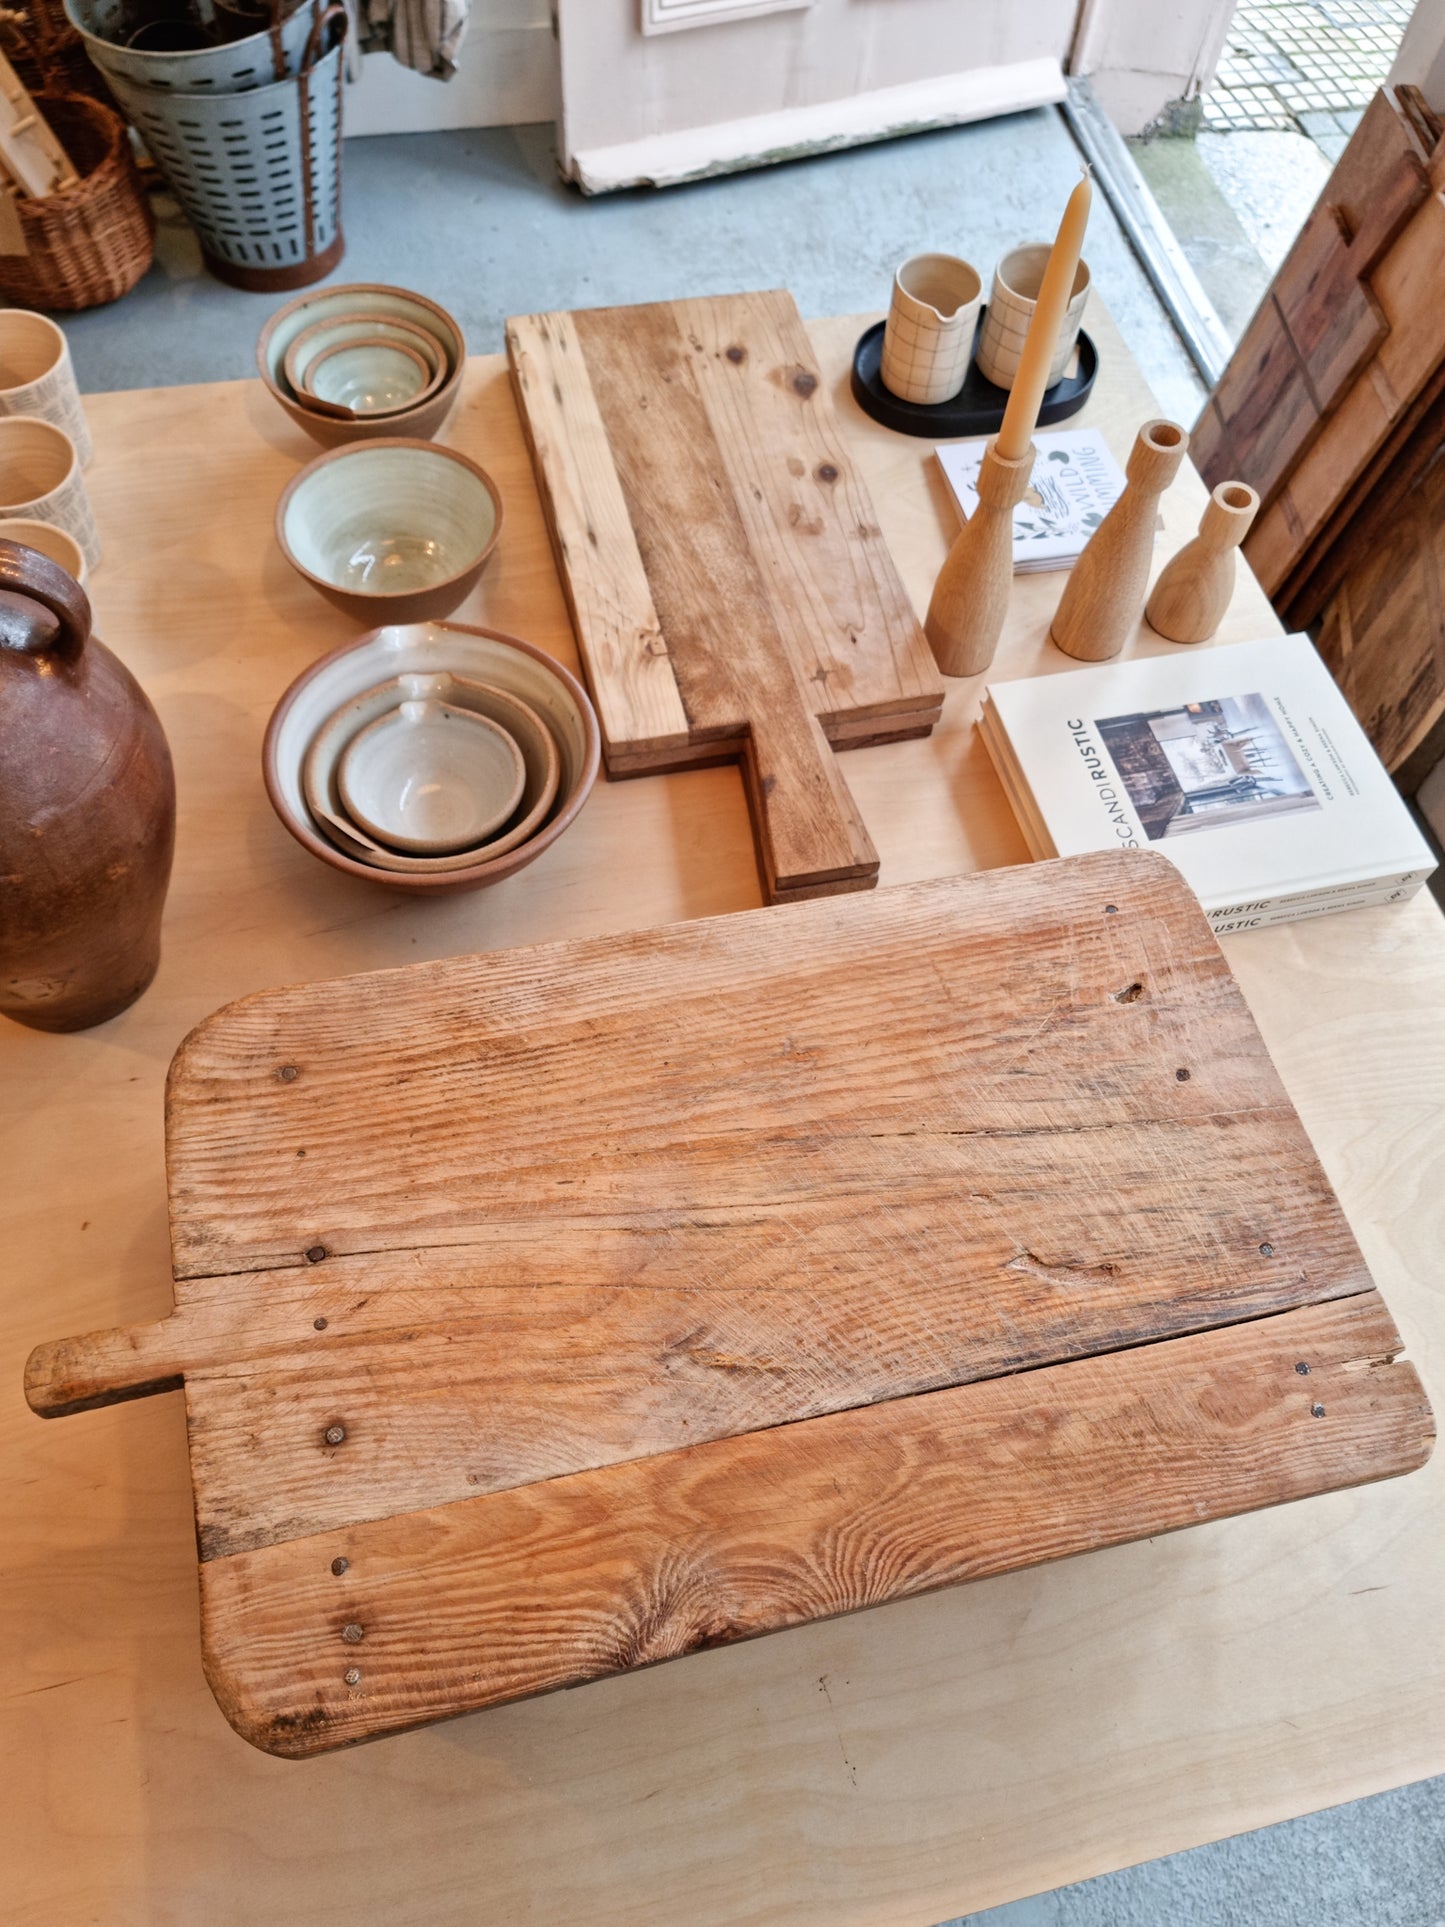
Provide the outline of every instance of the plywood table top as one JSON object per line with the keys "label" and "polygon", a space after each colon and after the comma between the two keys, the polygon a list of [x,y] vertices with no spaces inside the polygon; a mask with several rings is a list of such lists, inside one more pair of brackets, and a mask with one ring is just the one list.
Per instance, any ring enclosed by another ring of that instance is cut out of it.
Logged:
{"label": "plywood table top", "polygon": [[[284,564],[270,536],[275,497],[310,448],[252,382],[90,398],[97,454],[90,478],[107,555],[93,583],[99,630],[155,698],[176,754],[181,825],[161,976],[131,1013],[84,1037],[0,1034],[0,1142],[6,1205],[0,1456],[4,1468],[3,1659],[7,1909],[16,1921],[532,1921],[889,1924],[916,1926],[1445,1769],[1445,1663],[1438,1652],[1443,1462],[1406,1478],[1009,1575],[514,1706],[298,1767],[251,1751],[228,1730],[201,1676],[186,1440],[179,1396],[42,1425],[24,1406],[20,1373],[29,1347],[50,1336],[159,1318],[171,1305],[161,1132],[164,1070],[191,1025],[246,991],[394,964],[754,907],[758,877],[738,771],[717,768],[600,787],[575,827],[535,866],[488,893],[418,906],[329,872],[291,842],[269,811],[259,780],[259,740],[271,706],[298,669],[350,631]],[[1231,963],[1428,1390],[1445,1385],[1445,1119],[1445,924],[1424,896],[1399,909],[1356,912],[1226,940]],[[954,683],[931,739],[851,752],[844,768],[890,883],[1022,862],[1026,854],[973,727],[978,689]],[[575,663],[567,617],[501,356],[476,359],[450,440],[483,460],[508,499],[507,538],[462,618],[517,632]],[[863,419],[846,393],[846,361],[861,322],[815,323],[813,335],[904,582],[922,608],[953,523],[928,451]],[[1103,367],[1087,413],[1122,455],[1152,403],[1105,315],[1094,314]],[[1071,669],[1045,641],[1059,578],[1019,579],[998,675]],[[1167,497],[1160,562],[1193,532],[1204,493],[1192,474]],[[1245,574],[1220,641],[1267,634],[1277,625]]]}

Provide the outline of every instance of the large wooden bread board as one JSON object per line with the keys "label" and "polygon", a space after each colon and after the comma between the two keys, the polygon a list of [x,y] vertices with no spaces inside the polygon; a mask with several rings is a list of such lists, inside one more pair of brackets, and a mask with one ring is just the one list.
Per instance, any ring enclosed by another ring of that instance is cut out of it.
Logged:
{"label": "large wooden bread board", "polygon": [[171,1070],[167,1118],[176,1312],[155,1325],[41,1346],[26,1377],[32,1406],[55,1415],[184,1383],[195,1496],[206,1670],[227,1718],[259,1747],[297,1756],[992,1572],[1412,1469],[1427,1457],[1433,1428],[1422,1389],[1202,913],[1164,858],[1121,852],[582,942],[461,959],[261,994],[219,1011],[185,1042]]}
{"label": "large wooden bread board", "polygon": [[615,777],[736,758],[743,766],[767,897],[774,902],[872,887],[879,859],[835,762],[834,750],[928,733],[941,710],[942,685],[914,610],[885,544],[862,476],[848,451],[792,296],[778,291],[512,318],[506,339],[514,386],[602,734],[607,772]]}

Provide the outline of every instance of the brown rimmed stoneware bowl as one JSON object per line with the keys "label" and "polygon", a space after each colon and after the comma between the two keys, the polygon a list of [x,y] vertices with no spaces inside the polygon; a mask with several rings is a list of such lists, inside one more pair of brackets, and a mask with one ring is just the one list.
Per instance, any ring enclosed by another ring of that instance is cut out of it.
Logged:
{"label": "brown rimmed stoneware bowl", "polygon": [[[457,403],[465,370],[466,346],[460,326],[446,310],[420,294],[384,283],[318,287],[299,296],[272,315],[261,332],[256,351],[258,369],[263,383],[293,422],[326,448],[378,437],[401,436],[429,439],[438,433]],[[303,331],[322,321],[348,319],[353,315],[394,319],[422,329],[439,343],[448,373],[437,390],[413,407],[393,415],[349,421],[313,411],[296,395],[285,374],[286,351]]]}
{"label": "brown rimmed stoneware bowl", "polygon": [[476,463],[456,450],[419,439],[391,437],[334,449],[308,463],[285,488],[276,511],[276,538],[289,563],[330,601],[360,623],[436,620],[454,610],[473,588],[497,544],[503,523],[502,501],[495,483]]}
{"label": "brown rimmed stoneware bowl", "polygon": [[[535,645],[504,633],[473,626],[437,622],[391,626],[374,631],[316,661],[285,691],[270,720],[263,745],[263,775],[270,802],[286,828],[303,847],[339,871],[386,887],[434,895],[478,889],[513,875],[540,856],[575,820],[594,784],[600,763],[600,730],[591,702],[575,675]],[[345,854],[325,834],[307,806],[302,774],[308,747],[329,718],[370,689],[399,675],[447,672],[506,690],[542,717],[557,743],[561,769],[556,798],[536,833],[521,844],[466,869],[423,873],[381,870]]]}

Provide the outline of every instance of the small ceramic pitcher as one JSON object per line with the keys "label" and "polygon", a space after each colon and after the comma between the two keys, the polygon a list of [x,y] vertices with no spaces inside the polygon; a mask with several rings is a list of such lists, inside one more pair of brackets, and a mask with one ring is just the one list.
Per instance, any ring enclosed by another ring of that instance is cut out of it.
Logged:
{"label": "small ceramic pitcher", "polygon": [[951,255],[930,253],[909,258],[897,269],[883,343],[881,373],[884,386],[901,400],[930,406],[953,398],[962,387],[972,355],[982,291],[981,275],[970,263]]}
{"label": "small ceramic pitcher", "polygon": [[[1004,389],[1012,388],[1051,250],[1048,244],[1033,244],[1013,249],[998,262],[978,344],[978,367],[987,380]],[[1076,344],[1090,288],[1090,272],[1086,262],[1079,262],[1047,379],[1050,388],[1061,379]]]}

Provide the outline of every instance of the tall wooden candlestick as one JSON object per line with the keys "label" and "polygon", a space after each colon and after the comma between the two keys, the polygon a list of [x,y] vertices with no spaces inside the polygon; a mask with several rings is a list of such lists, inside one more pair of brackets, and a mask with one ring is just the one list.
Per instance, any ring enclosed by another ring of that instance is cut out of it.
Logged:
{"label": "tall wooden candlestick", "polygon": [[1215,488],[1202,516],[1198,534],[1165,566],[1149,598],[1145,617],[1158,634],[1177,643],[1197,643],[1211,638],[1219,627],[1232,595],[1236,573],[1235,552],[1247,533],[1259,508],[1259,495],[1240,481],[1227,481]]}
{"label": "tall wooden candlestick", "polygon": [[924,627],[938,667],[947,676],[977,675],[991,664],[1007,610],[1013,575],[1013,510],[1028,490],[1037,453],[1030,441],[1021,456],[1010,461],[999,454],[997,441],[989,441],[976,485],[979,503],[956,538],[937,578]]}
{"label": "tall wooden candlestick", "polygon": [[1054,350],[1078,268],[1091,202],[1091,187],[1086,174],[1070,197],[1046,268],[999,434],[986,450],[977,485],[979,505],[954,542],[936,581],[924,629],[941,672],[962,677],[979,673],[991,664],[1007,610],[1013,575],[1012,510],[1027,492],[1036,456],[1032,440]]}
{"label": "tall wooden candlestick", "polygon": [[1093,535],[1071,573],[1052,624],[1051,639],[1065,653],[1083,661],[1102,661],[1117,655],[1142,614],[1148,582],[1160,496],[1173,479],[1189,445],[1188,433],[1176,423],[1156,419],[1140,428],[1126,467],[1126,488]]}

